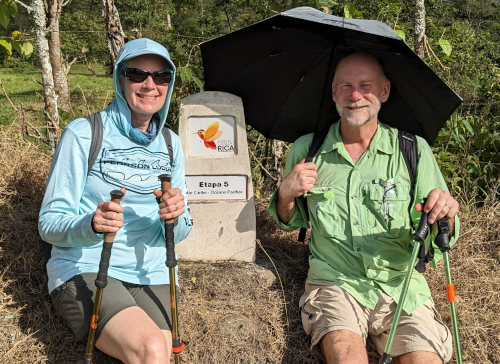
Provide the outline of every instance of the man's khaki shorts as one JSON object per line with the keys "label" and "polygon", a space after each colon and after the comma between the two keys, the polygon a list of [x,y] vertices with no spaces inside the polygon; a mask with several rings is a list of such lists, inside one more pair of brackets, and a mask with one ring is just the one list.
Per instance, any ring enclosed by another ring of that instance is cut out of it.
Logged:
{"label": "man's khaki shorts", "polygon": [[[360,305],[353,297],[340,287],[306,281],[305,291],[299,302],[303,326],[307,334],[311,336],[311,350],[322,357],[319,344],[323,336],[329,332],[340,330],[349,330],[361,336],[365,343],[368,335],[372,338],[377,350],[381,356],[384,351],[396,307],[396,303],[387,295],[382,293],[376,306],[373,310]],[[418,308],[409,315],[402,311],[397,330],[391,349],[391,355],[395,357],[409,352],[420,351],[433,352],[439,355],[447,363],[452,357],[452,338],[449,330],[442,321],[440,316],[430,299],[425,304]]]}
{"label": "man's khaki shorts", "polygon": [[[119,312],[129,307],[137,306],[143,309],[161,330],[171,330],[170,290],[168,285],[140,285],[123,282],[108,276],[108,283],[103,292],[96,335],[97,340],[108,321]],[[95,285],[96,273],[84,273],[75,276],[51,292],[50,295],[56,311],[69,325],[73,333],[78,340],[83,340],[88,333],[93,309],[93,300],[97,289]],[[129,323],[133,327],[134,323]]]}

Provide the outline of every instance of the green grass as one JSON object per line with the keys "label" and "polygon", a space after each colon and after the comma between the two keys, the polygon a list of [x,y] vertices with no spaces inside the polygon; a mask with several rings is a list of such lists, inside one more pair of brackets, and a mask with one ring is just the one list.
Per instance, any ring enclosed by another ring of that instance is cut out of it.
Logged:
{"label": "green grass", "polygon": [[[43,91],[40,70],[27,67],[25,69],[15,68],[0,68],[0,80],[5,90],[1,90],[0,105],[0,125],[6,126],[20,121],[21,117],[32,125],[36,127],[41,127],[45,124],[43,113],[44,108]],[[107,69],[103,65],[92,64],[92,69],[97,73],[94,77],[84,64],[73,64],[68,76],[71,99],[71,110],[61,113],[61,128],[74,119],[105,108],[114,96],[112,76],[106,73]],[[5,96],[5,92],[18,110],[23,112],[21,116],[13,108]]]}

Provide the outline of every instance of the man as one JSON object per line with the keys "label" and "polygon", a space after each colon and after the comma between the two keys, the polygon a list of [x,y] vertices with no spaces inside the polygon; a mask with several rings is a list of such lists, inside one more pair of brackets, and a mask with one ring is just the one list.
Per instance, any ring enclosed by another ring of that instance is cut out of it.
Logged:
{"label": "man", "polygon": [[[369,363],[365,347],[367,336],[371,336],[379,352],[383,353],[412,250],[410,218],[418,225],[421,210],[428,212],[430,225],[445,216],[451,223],[451,243],[455,243],[459,230],[457,201],[450,195],[430,149],[424,139],[418,137],[419,160],[413,201],[410,195],[410,180],[407,167],[399,148],[397,130],[380,122],[377,117],[382,104],[389,98],[391,85],[377,60],[368,54],[352,53],[338,63],[332,86],[332,95],[340,117],[340,122],[332,125],[324,142],[313,162],[305,163],[304,159],[312,141],[312,134],[299,138],[291,148],[285,169],[285,176],[279,188],[271,198],[269,210],[283,230],[308,226],[304,205],[297,197],[305,194],[311,227],[309,269],[304,294],[300,300],[301,314],[305,331],[311,335],[312,351],[321,352],[327,363]],[[450,360],[452,353],[452,341],[450,332],[442,322],[434,306],[427,283],[421,274],[414,271],[392,347],[393,363],[442,363]],[[409,205],[415,206],[410,216]],[[426,196],[427,200],[425,206],[421,203]]]}

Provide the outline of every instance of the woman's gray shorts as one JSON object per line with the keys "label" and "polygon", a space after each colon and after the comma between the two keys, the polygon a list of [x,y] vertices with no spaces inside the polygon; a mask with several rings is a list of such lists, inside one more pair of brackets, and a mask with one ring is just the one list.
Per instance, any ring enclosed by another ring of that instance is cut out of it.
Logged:
{"label": "woman's gray shorts", "polygon": [[[123,282],[108,276],[108,282],[103,292],[96,335],[97,339],[108,321],[119,312],[129,307],[137,306],[144,310],[148,315],[158,326],[162,330],[171,330],[171,318],[169,285],[140,285]],[[94,304],[93,300],[97,289],[95,285],[96,273],[84,273],[75,276],[54,290],[50,294],[56,311],[69,325],[77,340],[83,340],[88,333]],[[132,328],[134,323],[130,323]]]}

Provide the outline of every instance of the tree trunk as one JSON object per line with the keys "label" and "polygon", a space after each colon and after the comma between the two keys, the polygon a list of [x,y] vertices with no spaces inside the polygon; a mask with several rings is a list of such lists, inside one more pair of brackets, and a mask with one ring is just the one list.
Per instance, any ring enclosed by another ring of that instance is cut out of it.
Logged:
{"label": "tree trunk", "polygon": [[70,110],[70,96],[66,68],[67,66],[61,51],[59,25],[59,21],[63,5],[63,0],[50,0],[48,4],[48,11],[47,11],[49,27],[49,39],[48,37],[50,61],[51,63],[55,89],[58,96],[58,106],[65,110]]}
{"label": "tree trunk", "polygon": [[122,28],[120,20],[118,11],[114,3],[114,0],[103,0],[104,9],[103,13],[104,13],[105,22],[108,41],[108,48],[110,56],[111,64],[111,70],[116,62],[116,60],[118,53],[121,48],[125,43],[125,35]]}
{"label": "tree trunk", "polygon": [[267,139],[266,144],[266,149],[267,163],[265,163],[266,171],[262,171],[262,175],[265,176],[263,184],[264,188],[264,192],[270,192],[276,190],[281,180],[281,173],[280,169],[283,156],[283,142],[278,140]]}
{"label": "tree trunk", "polygon": [[425,7],[424,0],[415,0],[415,10],[414,25],[415,23],[414,32],[414,45],[415,51],[418,56],[423,59],[425,55],[424,52],[424,47],[425,25]]}
{"label": "tree trunk", "polygon": [[54,150],[59,140],[60,136],[59,118],[57,110],[57,96],[55,90],[51,63],[49,53],[49,45],[46,36],[46,25],[47,23],[45,10],[43,0],[32,0],[32,6],[33,18],[35,25],[36,41],[42,72],[42,82],[44,91],[45,111],[45,117],[47,129],[49,146]]}
{"label": "tree trunk", "polygon": [[166,15],[167,19],[167,27],[168,29],[172,29],[171,16],[171,14],[169,13]]}

